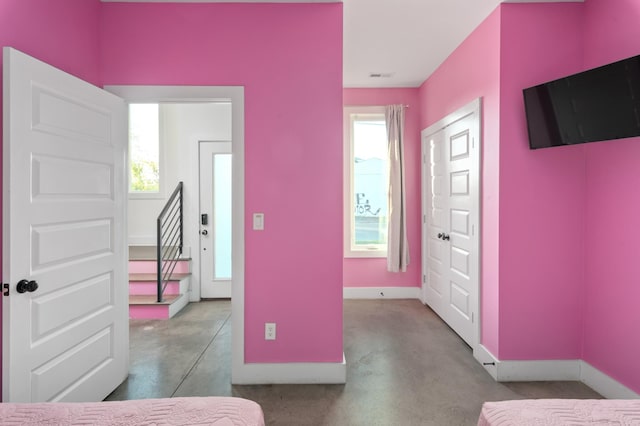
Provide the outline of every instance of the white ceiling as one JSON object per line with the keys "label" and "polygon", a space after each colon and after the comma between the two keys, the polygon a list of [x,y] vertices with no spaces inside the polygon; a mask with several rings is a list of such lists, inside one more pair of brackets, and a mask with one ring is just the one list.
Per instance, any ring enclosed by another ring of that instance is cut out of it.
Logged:
{"label": "white ceiling", "polygon": [[[418,87],[480,23],[502,2],[543,2],[566,1],[579,2],[584,0],[344,0],[344,87]],[[105,2],[206,2],[305,3],[329,3],[337,0],[101,0]],[[378,78],[369,77],[373,73],[386,75]]]}

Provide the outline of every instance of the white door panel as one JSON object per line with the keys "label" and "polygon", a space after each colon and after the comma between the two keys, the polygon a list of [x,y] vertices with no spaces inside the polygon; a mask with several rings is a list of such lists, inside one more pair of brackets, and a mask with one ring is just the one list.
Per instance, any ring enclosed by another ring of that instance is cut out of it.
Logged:
{"label": "white door panel", "polygon": [[[5,401],[24,402],[47,401],[100,401],[125,379],[128,371],[128,290],[126,272],[126,108],[123,100],[96,87],[10,48],[4,48],[3,232],[3,282],[9,284],[8,296],[3,297],[3,397]],[[18,292],[17,283],[21,280],[36,281],[39,287],[34,291]]]}
{"label": "white door panel", "polygon": [[453,328],[470,346],[475,347],[478,336],[477,319],[479,287],[479,237],[478,233],[479,211],[479,101],[477,108],[464,107],[470,111],[453,114],[423,132],[423,210],[430,212],[423,226],[423,246],[425,250],[423,262],[425,281],[424,292],[425,302]]}
{"label": "white door panel", "polygon": [[231,285],[231,244],[230,237],[231,227],[224,223],[230,221],[231,213],[231,174],[230,165],[232,145],[229,141],[201,141],[199,145],[200,177],[200,214],[207,216],[207,224],[200,223],[200,270],[201,298],[230,298],[232,290]]}

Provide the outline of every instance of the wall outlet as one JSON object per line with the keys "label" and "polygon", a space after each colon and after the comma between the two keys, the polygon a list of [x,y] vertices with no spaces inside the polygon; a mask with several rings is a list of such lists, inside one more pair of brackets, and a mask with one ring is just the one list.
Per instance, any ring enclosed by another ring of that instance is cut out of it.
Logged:
{"label": "wall outlet", "polygon": [[276,323],[265,323],[265,340],[276,340]]}

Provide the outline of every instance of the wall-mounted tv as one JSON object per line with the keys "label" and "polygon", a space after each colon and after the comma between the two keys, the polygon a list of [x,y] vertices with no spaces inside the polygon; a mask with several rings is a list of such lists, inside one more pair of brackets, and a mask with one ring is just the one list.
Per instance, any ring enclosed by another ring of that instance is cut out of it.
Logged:
{"label": "wall-mounted tv", "polygon": [[530,148],[534,149],[640,136],[640,55],[623,60],[523,90]]}

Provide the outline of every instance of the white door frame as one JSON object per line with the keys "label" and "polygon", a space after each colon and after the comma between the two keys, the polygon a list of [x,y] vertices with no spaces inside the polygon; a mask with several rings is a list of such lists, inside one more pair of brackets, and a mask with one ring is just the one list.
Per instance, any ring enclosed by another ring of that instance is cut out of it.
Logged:
{"label": "white door frame", "polygon": [[[232,101],[232,161],[233,191],[232,207],[233,217],[245,218],[244,196],[245,190],[244,178],[245,172],[244,141],[244,87],[239,86],[106,86],[105,89],[123,98],[129,103],[199,103]],[[237,383],[236,378],[243,375],[247,368],[244,356],[244,275],[245,267],[244,220],[234,220],[232,226],[232,236],[233,240],[232,259],[232,383]],[[185,187],[185,195],[190,194],[191,199],[197,200],[198,193],[195,189],[198,181],[196,178],[194,188]],[[208,139],[204,137],[197,140],[190,148],[197,158],[197,141]],[[197,289],[196,301],[200,298],[199,285],[193,286],[193,290]],[[198,242],[198,235],[191,235],[191,241]],[[196,175],[198,168],[194,167]]]}
{"label": "white door frame", "polygon": [[[472,173],[476,176],[471,176],[472,188],[477,188],[476,195],[477,216],[479,220],[477,233],[478,237],[476,249],[478,254],[477,274],[478,278],[477,303],[472,309],[477,314],[475,320],[476,325],[472,348],[474,357],[478,358],[478,349],[480,345],[481,327],[481,258],[482,237],[481,228],[481,187],[482,139],[482,118],[481,113],[482,99],[478,98],[421,131],[421,149],[422,153],[421,172],[422,227],[421,232],[422,254],[422,287],[421,292],[422,302],[426,304],[426,278],[428,274],[428,244],[425,237],[426,222],[431,210],[431,199],[428,195],[429,189],[425,182],[431,182],[430,154],[429,146],[425,144],[428,137],[444,129],[454,123],[470,115],[475,114],[478,132],[478,149],[477,162],[473,166]],[[474,180],[477,184],[473,184]]]}

